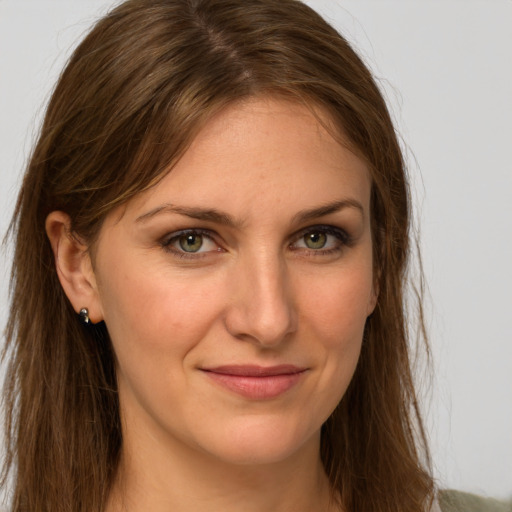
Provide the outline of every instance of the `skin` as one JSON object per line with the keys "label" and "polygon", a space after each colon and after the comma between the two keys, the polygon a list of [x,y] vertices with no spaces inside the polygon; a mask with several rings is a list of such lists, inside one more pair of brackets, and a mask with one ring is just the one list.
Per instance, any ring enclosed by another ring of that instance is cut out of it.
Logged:
{"label": "skin", "polygon": [[[178,164],[158,184],[108,216],[93,250],[94,266],[86,246],[69,234],[69,220],[64,212],[54,212],[47,218],[47,231],[55,253],[60,281],[76,311],[87,305],[93,322],[104,320],[111,336],[118,364],[118,378],[124,444],[120,469],[108,510],[197,511],[230,510],[259,511],[295,511],[330,510],[328,482],[319,458],[320,428],[345,393],[358,361],[366,318],[374,310],[377,294],[374,285],[370,223],[370,177],[365,162],[329,135],[308,108],[282,100],[257,98],[230,106],[207,123]],[[250,398],[228,389],[210,377],[206,369],[232,364],[265,367],[291,363],[302,370],[292,388],[270,398]],[[180,235],[183,230],[196,230],[191,239]]]}

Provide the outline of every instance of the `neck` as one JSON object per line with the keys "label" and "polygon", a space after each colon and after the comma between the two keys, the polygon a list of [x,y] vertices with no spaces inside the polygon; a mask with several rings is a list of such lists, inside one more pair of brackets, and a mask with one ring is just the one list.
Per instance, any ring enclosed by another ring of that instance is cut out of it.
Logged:
{"label": "neck", "polygon": [[319,457],[319,439],[312,439],[297,453],[284,460],[266,465],[232,464],[218,460],[210,455],[185,446],[176,445],[163,448],[161,443],[156,442],[153,450],[130,450],[130,437],[124,439],[125,444],[117,477],[110,496],[107,512],[137,512],[145,509],[154,512],[188,512],[200,510],[204,512],[239,512],[243,503],[243,512],[261,512],[271,510],[275,512],[332,512],[340,510],[339,506],[331,502],[328,480]]}

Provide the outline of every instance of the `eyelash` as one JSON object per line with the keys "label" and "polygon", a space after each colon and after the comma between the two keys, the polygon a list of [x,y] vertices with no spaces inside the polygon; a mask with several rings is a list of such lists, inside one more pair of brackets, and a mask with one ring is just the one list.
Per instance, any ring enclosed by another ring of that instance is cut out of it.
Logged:
{"label": "eyelash", "polygon": [[[344,247],[350,247],[353,243],[353,239],[345,230],[329,225],[314,225],[306,228],[294,234],[288,247],[294,252],[301,251],[306,251],[308,255],[316,256],[320,256],[332,254],[342,251]],[[171,233],[161,240],[160,244],[164,250],[181,259],[192,259],[196,260],[200,258],[206,257],[213,252],[225,252],[216,240],[215,233],[209,230],[199,229],[187,229]],[[219,247],[217,251],[187,252],[178,249],[172,246],[176,242],[183,236],[188,235],[199,235],[213,242]],[[326,249],[321,248],[317,249],[313,249],[305,247],[292,247],[300,241],[308,234],[322,234],[335,237],[338,240],[334,247]]]}
{"label": "eyelash", "polygon": [[346,247],[351,247],[353,243],[353,239],[345,230],[329,225],[316,225],[305,228],[293,236],[294,241],[293,244],[295,244],[303,239],[307,234],[321,234],[333,236],[338,240],[334,247],[326,249],[297,248],[291,249],[295,251],[302,250],[307,251],[308,255],[319,256],[328,255],[341,252]]}
{"label": "eyelash", "polygon": [[160,243],[164,250],[181,259],[192,259],[196,260],[203,257],[205,257],[212,251],[196,252],[186,252],[173,247],[172,244],[178,241],[182,236],[193,235],[199,235],[215,243],[220,248],[216,252],[224,252],[220,247],[215,238],[210,230],[199,229],[193,228],[195,229],[187,229],[172,233],[164,238]]}

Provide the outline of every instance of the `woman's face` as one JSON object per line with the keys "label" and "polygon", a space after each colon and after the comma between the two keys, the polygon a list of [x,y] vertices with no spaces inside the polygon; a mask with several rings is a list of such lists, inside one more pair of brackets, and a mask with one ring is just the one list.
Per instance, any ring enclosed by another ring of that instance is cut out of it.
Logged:
{"label": "woman's face", "polygon": [[95,249],[94,270],[99,315],[105,319],[115,349],[124,439],[142,446],[163,443],[175,450],[197,451],[224,461],[244,464],[276,462],[318,444],[320,427],[344,395],[358,361],[366,318],[374,308],[376,295],[373,284],[370,220],[370,177],[364,162],[333,139],[305,106],[272,99],[255,99],[229,107],[206,124],[182,159],[162,181],[107,217]]}

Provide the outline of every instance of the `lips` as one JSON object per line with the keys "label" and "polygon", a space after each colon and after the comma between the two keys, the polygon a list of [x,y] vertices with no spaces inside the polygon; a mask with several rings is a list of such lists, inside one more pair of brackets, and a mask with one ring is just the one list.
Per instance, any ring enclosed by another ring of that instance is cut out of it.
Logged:
{"label": "lips", "polygon": [[307,369],[298,367],[294,365],[280,365],[269,367],[264,367],[256,365],[226,365],[212,368],[208,368],[202,369],[206,376],[222,387],[230,391],[249,399],[256,400],[265,400],[275,398],[285,393],[299,383]]}

